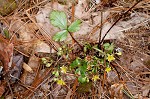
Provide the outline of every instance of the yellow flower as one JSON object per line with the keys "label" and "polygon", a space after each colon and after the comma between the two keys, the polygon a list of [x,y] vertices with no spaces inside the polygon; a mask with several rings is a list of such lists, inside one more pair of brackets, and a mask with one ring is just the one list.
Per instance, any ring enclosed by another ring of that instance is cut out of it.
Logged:
{"label": "yellow flower", "polygon": [[64,73],[68,72],[67,71],[67,67],[65,66],[61,66],[63,67],[59,67],[61,68],[61,72]]}
{"label": "yellow flower", "polygon": [[117,52],[119,53],[115,53],[120,56],[121,54],[122,56],[122,52]]}
{"label": "yellow flower", "polygon": [[107,73],[111,71],[111,67],[107,67],[105,70]]}
{"label": "yellow flower", "polygon": [[115,60],[114,55],[113,57],[113,53],[112,55],[108,54],[107,55],[107,60],[110,62]]}
{"label": "yellow flower", "polygon": [[92,79],[94,82],[98,80],[99,79],[100,79],[98,75],[93,75]]}
{"label": "yellow flower", "polygon": [[61,79],[59,80],[57,80],[57,84],[60,85],[65,85],[65,82]]}

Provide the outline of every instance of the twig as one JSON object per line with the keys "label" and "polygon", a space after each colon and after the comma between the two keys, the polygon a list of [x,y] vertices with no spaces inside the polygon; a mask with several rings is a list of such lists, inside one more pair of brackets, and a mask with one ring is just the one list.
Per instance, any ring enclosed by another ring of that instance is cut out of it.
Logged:
{"label": "twig", "polygon": [[116,70],[118,77],[119,80],[123,81],[124,80],[120,77],[120,73],[116,67],[117,66],[113,63],[111,63],[111,66]]}
{"label": "twig", "polygon": [[143,0],[139,0],[131,7],[124,13],[118,18],[119,19],[114,22],[116,23],[113,23],[111,27],[110,26],[109,31],[108,29],[105,35],[104,35],[101,41],[100,43],[99,41],[99,45],[101,45],[103,42],[105,38],[109,32],[115,25],[115,24],[121,20],[127,13],[139,3]]}
{"label": "twig", "polygon": [[[73,22],[74,21],[75,9],[74,3],[72,3],[72,8],[71,12],[72,10],[71,15],[71,22]],[[72,44],[73,46],[75,42],[72,38]],[[73,37],[73,34],[72,35]]]}
{"label": "twig", "polygon": [[73,2],[72,4],[72,13],[71,22],[75,21],[74,20],[75,10],[75,6]]}
{"label": "twig", "polygon": [[99,41],[98,45],[99,49],[101,46],[100,45],[101,39],[102,29],[103,17],[103,12],[101,10],[101,25],[99,35]]}

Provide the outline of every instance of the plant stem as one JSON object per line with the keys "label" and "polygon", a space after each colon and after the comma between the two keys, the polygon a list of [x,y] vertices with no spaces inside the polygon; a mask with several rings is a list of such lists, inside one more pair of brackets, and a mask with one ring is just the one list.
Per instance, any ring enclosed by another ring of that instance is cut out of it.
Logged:
{"label": "plant stem", "polygon": [[105,38],[109,32],[113,27],[113,25],[114,27],[116,23],[120,21],[118,20],[120,20],[133,8],[139,3],[143,0],[140,0],[138,1],[131,7],[124,13],[117,19],[107,31],[105,35],[103,37],[101,41],[100,43],[99,41],[99,45],[103,45],[102,44]]}
{"label": "plant stem", "polygon": [[[71,22],[74,22],[74,20],[75,8],[74,3],[72,3],[72,7],[71,10],[72,8],[72,13]],[[72,38],[72,44],[74,45],[75,42]],[[73,37],[73,34],[72,35]]]}
{"label": "plant stem", "polygon": [[70,35],[73,40],[79,45],[82,50],[83,48],[84,47],[80,44],[79,43],[72,35],[70,31],[69,33]]}
{"label": "plant stem", "polygon": [[98,47],[101,49],[100,43],[101,41],[102,30],[103,18],[103,12],[101,10],[101,25],[99,35],[99,40]]}

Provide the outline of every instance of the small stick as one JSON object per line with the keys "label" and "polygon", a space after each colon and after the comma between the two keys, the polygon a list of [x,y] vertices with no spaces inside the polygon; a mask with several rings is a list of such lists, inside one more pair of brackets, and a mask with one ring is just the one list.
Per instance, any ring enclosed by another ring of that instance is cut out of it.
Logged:
{"label": "small stick", "polygon": [[101,50],[100,42],[101,42],[102,30],[103,18],[103,12],[101,12],[101,25],[99,35],[99,41],[98,46]]}
{"label": "small stick", "polygon": [[[71,11],[72,15],[71,18],[71,22],[73,22],[74,21],[75,9],[74,3],[72,3],[72,13]],[[72,38],[72,44],[73,46],[75,42]],[[69,32],[69,34],[70,34],[70,33]],[[72,35],[73,37],[73,34]]]}

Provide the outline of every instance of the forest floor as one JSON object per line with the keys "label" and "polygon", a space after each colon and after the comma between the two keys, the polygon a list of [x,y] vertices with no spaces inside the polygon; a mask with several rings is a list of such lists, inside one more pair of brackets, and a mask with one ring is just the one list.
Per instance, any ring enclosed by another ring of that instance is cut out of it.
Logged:
{"label": "forest floor", "polygon": [[1,99],[150,99],[150,0],[15,0],[0,0],[0,95]]}

